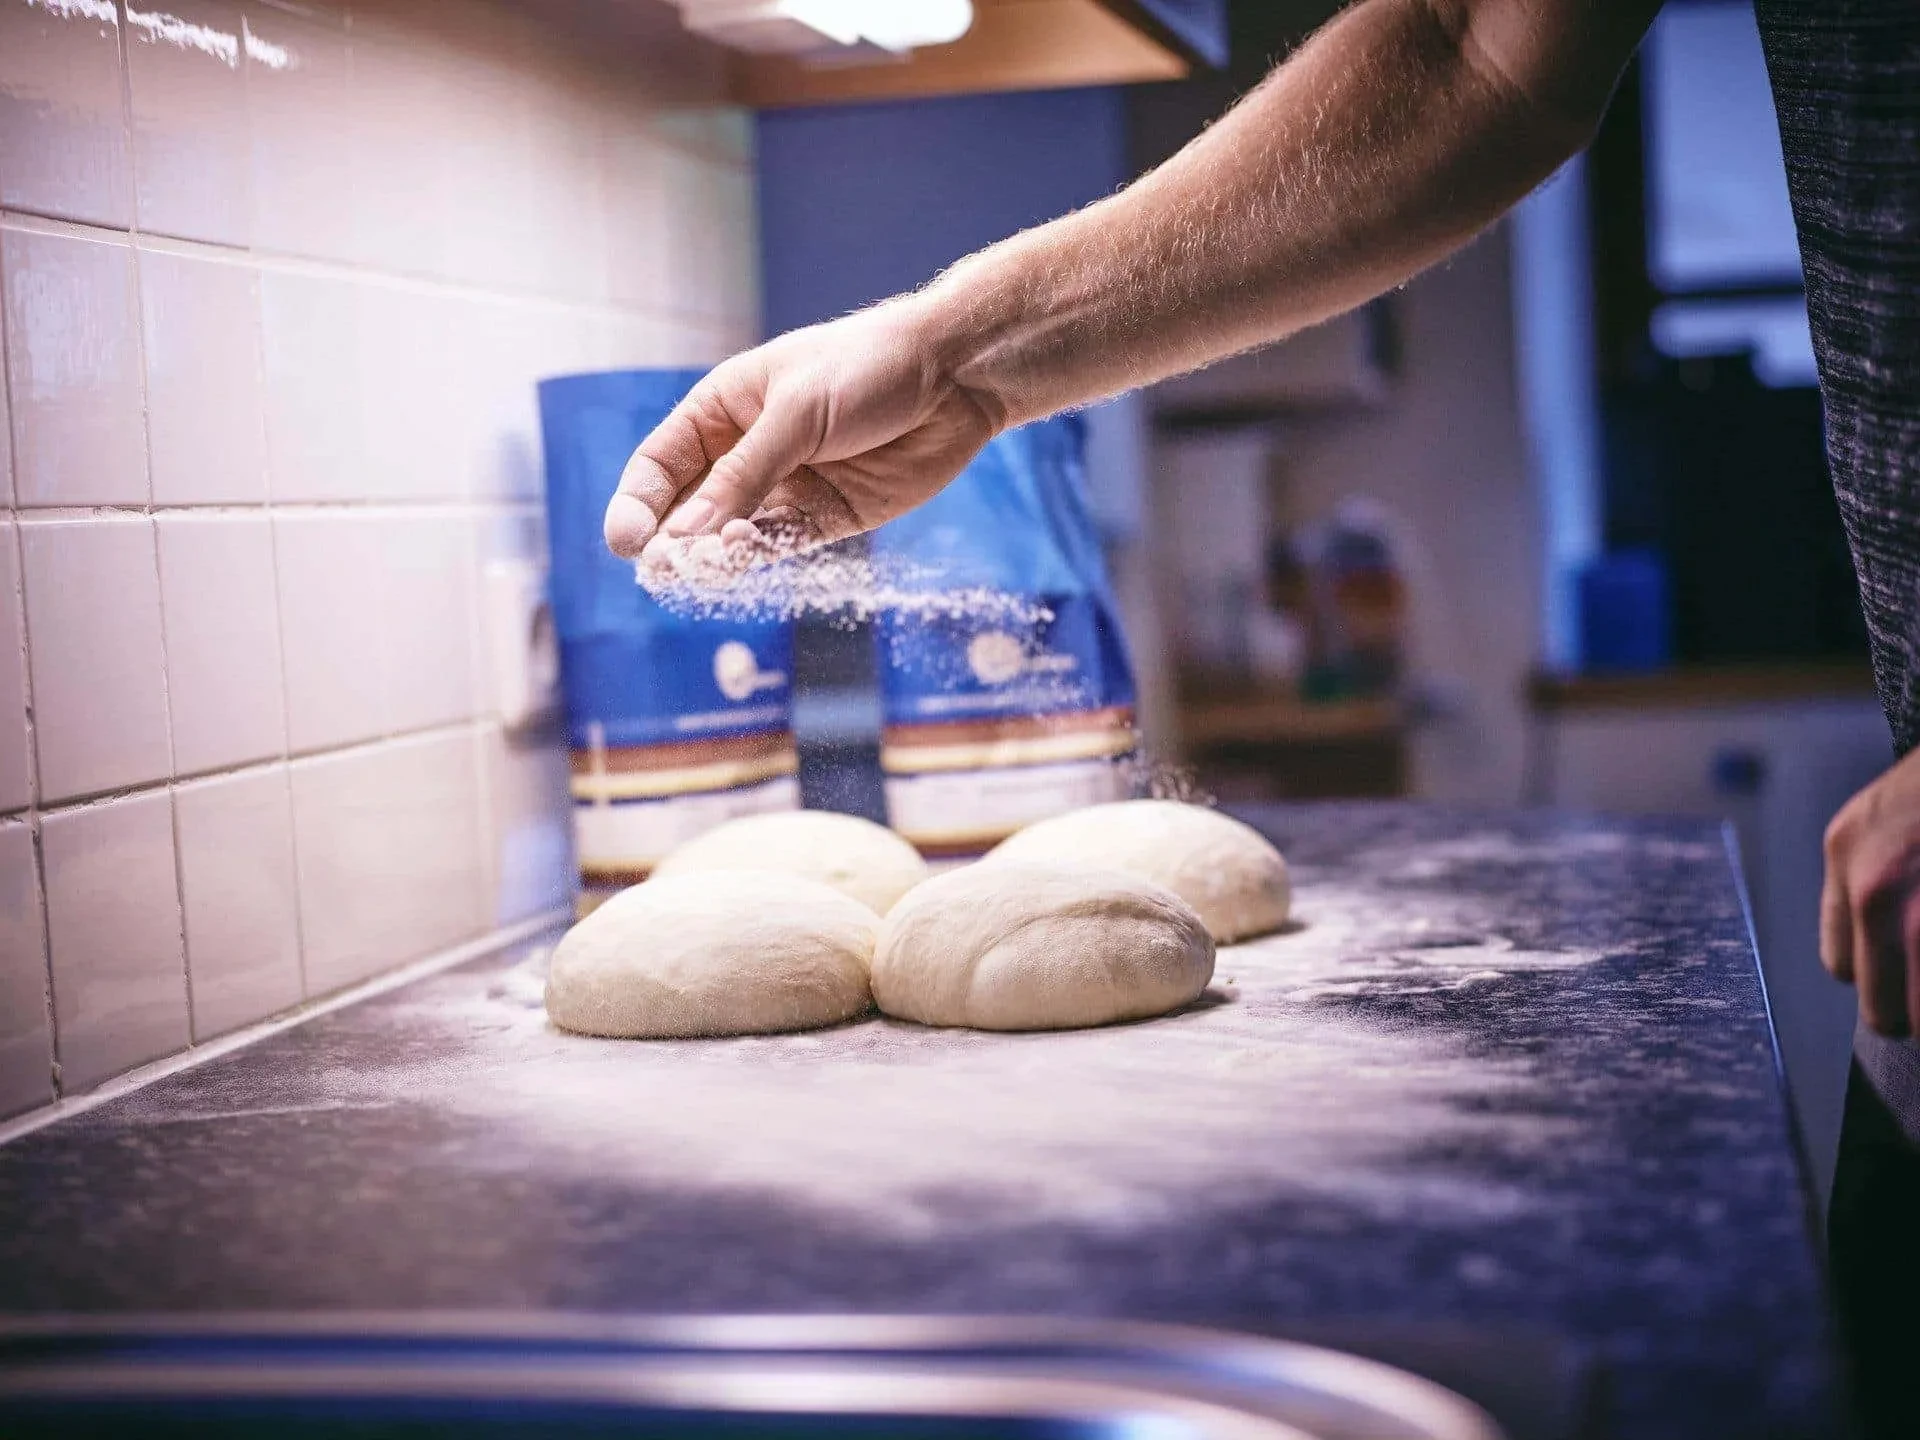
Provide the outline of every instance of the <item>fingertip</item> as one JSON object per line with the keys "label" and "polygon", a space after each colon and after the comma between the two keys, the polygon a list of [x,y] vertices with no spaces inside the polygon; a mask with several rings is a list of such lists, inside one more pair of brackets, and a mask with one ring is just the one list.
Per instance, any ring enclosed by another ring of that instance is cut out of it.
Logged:
{"label": "fingertip", "polygon": [[617,492],[609,502],[603,519],[603,534],[607,545],[614,554],[626,559],[637,559],[659,528],[654,512],[635,496]]}

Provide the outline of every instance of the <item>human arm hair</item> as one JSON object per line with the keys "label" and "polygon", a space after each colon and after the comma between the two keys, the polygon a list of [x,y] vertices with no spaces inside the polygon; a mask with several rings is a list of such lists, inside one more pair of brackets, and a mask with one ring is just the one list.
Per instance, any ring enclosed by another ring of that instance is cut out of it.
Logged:
{"label": "human arm hair", "polygon": [[812,544],[871,528],[937,493],[997,430],[1212,362],[1319,322],[1397,285],[1466,242],[1590,139],[1622,69],[1657,8],[1657,0],[1358,0],[1324,26],[1218,122],[1159,167],[1115,195],[966,257],[920,290],[827,324],[789,333],[719,365],[634,453],[606,518],[607,540],[619,554],[638,555],[662,527],[674,537],[716,534],[745,543],[774,533]]}

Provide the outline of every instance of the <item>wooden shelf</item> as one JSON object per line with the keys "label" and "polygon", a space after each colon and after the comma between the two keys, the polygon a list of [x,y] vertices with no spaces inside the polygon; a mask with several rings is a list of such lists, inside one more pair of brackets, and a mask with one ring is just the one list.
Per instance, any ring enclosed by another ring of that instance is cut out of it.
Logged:
{"label": "wooden shelf", "polygon": [[1246,692],[1183,695],[1179,707],[1179,726],[1182,743],[1189,752],[1230,745],[1320,745],[1398,741],[1409,727],[1403,705],[1391,699],[1377,699],[1305,702],[1290,694]]}
{"label": "wooden shelf", "polygon": [[786,56],[734,55],[729,68],[733,98],[742,105],[769,108],[1001,91],[1065,88],[1181,79],[1202,60],[1140,0],[975,0],[975,21],[965,36],[952,44],[915,50],[903,60],[853,66],[811,66]]}
{"label": "wooden shelf", "polygon": [[1534,711],[1551,713],[1619,709],[1702,708],[1828,697],[1851,698],[1875,694],[1872,672],[1863,659],[1707,666],[1681,666],[1659,671],[1630,674],[1566,674],[1536,671],[1528,681],[1528,701]]}

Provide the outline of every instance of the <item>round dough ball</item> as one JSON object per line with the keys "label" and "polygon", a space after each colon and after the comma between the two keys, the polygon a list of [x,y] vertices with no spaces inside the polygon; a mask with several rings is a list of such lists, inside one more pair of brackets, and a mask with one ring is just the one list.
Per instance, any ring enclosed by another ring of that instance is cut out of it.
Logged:
{"label": "round dough ball", "polygon": [[831,886],[883,916],[904,893],[928,877],[929,867],[916,849],[891,829],[860,817],[827,811],[802,810],[760,814],[726,821],[673,849],[652,872],[655,878],[699,872],[752,869],[790,873]]}
{"label": "round dough ball", "polygon": [[883,924],[871,967],[875,1001],[885,1014],[929,1024],[1005,1030],[1076,1028],[1159,1015],[1184,1005],[1203,992],[1213,973],[1214,945],[1197,914],[1174,894],[1123,872],[1075,866],[1004,863],[966,867],[934,877],[902,899]]}
{"label": "round dough ball", "polygon": [[880,921],[866,906],[823,884],[775,872],[721,871],[650,880],[622,891],[568,931],[551,955],[545,1001],[550,1020],[563,1029],[599,1036],[654,1038],[731,1035],[810,1029],[847,1019],[870,1007],[868,969]]}
{"label": "round dough ball", "polygon": [[1138,799],[1091,806],[1034,823],[1010,836],[984,858],[990,863],[1008,861],[1080,864],[1126,871],[1172,891],[1196,910],[1216,943],[1227,943],[1277,930],[1287,922],[1290,903],[1289,869],[1279,851],[1252,827],[1210,808],[1168,800]]}

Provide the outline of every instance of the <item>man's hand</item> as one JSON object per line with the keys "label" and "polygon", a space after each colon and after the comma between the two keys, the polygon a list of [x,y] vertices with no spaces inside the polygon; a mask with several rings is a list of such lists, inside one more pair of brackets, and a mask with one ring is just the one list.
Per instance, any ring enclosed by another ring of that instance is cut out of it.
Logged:
{"label": "man's hand", "polygon": [[622,557],[636,558],[659,533],[674,538],[718,535],[730,545],[806,548],[868,530],[928,499],[955,477],[1005,420],[990,396],[955,383],[935,351],[925,297],[911,295],[829,323],[793,332],[725,361],[704,378],[635,451],[604,517],[607,544]]}
{"label": "man's hand", "polygon": [[1872,1029],[1891,1037],[1920,1033],[1920,751],[1902,759],[1845,804],[1825,833],[1825,880],[1821,908],[1821,959],[1836,979],[1857,985],[1861,1016]]}

